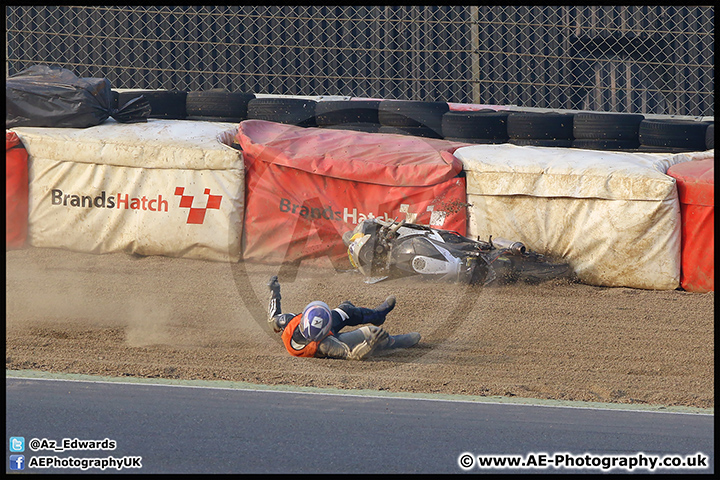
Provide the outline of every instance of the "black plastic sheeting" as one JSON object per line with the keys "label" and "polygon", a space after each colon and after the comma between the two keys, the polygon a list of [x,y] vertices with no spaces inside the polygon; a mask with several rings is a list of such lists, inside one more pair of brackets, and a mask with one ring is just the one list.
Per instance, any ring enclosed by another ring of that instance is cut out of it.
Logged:
{"label": "black plastic sheeting", "polygon": [[147,98],[139,96],[116,108],[113,105],[113,98],[110,82],[104,78],[79,78],[71,71],[60,67],[44,65],[34,65],[6,79],[6,128],[25,126],[84,128],[101,124],[110,117],[119,122],[128,123],[145,122],[150,114],[151,108]]}

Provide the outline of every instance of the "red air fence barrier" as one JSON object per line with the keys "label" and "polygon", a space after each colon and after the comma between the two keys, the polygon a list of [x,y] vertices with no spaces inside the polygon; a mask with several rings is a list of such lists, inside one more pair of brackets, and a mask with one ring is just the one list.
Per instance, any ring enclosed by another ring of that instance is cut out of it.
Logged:
{"label": "red air fence barrier", "polygon": [[28,228],[28,192],[29,188],[28,177],[28,153],[16,133],[6,131],[6,249],[13,249],[22,248],[26,243]]}
{"label": "red air fence barrier", "polygon": [[677,164],[670,167],[666,173],[676,179],[681,212],[681,287],[687,291],[700,292],[714,291],[714,159],[690,161]]}
{"label": "red air fence barrier", "polygon": [[452,152],[467,144],[412,136],[369,133],[347,130],[300,127],[261,120],[247,120],[240,123],[236,140],[243,150],[246,172],[245,218],[243,232],[243,259],[272,264],[291,263],[309,259],[328,257],[336,268],[350,268],[346,248],[342,241],[342,234],[370,216],[410,221],[466,234],[467,211],[466,207],[465,178],[461,175],[462,165]]}

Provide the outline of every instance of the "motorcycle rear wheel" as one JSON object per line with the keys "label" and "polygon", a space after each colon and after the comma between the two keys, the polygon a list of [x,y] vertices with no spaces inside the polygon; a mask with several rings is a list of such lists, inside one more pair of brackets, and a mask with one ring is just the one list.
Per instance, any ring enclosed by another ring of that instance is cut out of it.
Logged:
{"label": "motorcycle rear wheel", "polygon": [[575,273],[571,266],[566,263],[555,263],[543,261],[520,260],[515,262],[513,275],[517,280],[525,283],[536,284],[551,280],[557,280],[564,279],[570,281],[577,281]]}

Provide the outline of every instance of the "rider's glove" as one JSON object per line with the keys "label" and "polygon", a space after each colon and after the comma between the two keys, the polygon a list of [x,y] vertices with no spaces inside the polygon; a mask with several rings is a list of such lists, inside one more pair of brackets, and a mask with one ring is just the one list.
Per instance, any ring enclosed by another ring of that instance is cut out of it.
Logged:
{"label": "rider's glove", "polygon": [[363,360],[371,354],[373,350],[373,346],[366,341],[364,341],[359,344],[349,353],[347,358],[350,360]]}
{"label": "rider's glove", "polygon": [[384,328],[380,327],[371,328],[371,335],[369,341],[373,346],[377,345],[388,338],[389,336],[388,332]]}
{"label": "rider's glove", "polygon": [[388,338],[389,336],[388,332],[381,327],[367,327],[370,331],[369,337],[364,341],[357,345],[349,354],[347,358],[353,360],[363,360],[370,356],[377,346]]}

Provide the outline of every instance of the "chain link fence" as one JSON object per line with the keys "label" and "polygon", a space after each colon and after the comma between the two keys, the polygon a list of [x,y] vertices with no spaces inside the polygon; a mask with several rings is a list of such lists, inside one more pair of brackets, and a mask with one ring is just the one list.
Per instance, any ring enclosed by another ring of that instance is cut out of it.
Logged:
{"label": "chain link fence", "polygon": [[6,75],[11,75],[38,63],[62,66],[83,77],[107,77],[114,88],[166,89],[192,91],[216,88],[261,94],[342,96],[505,105],[541,108],[693,116],[714,116],[714,6],[200,6],[6,6]]}

